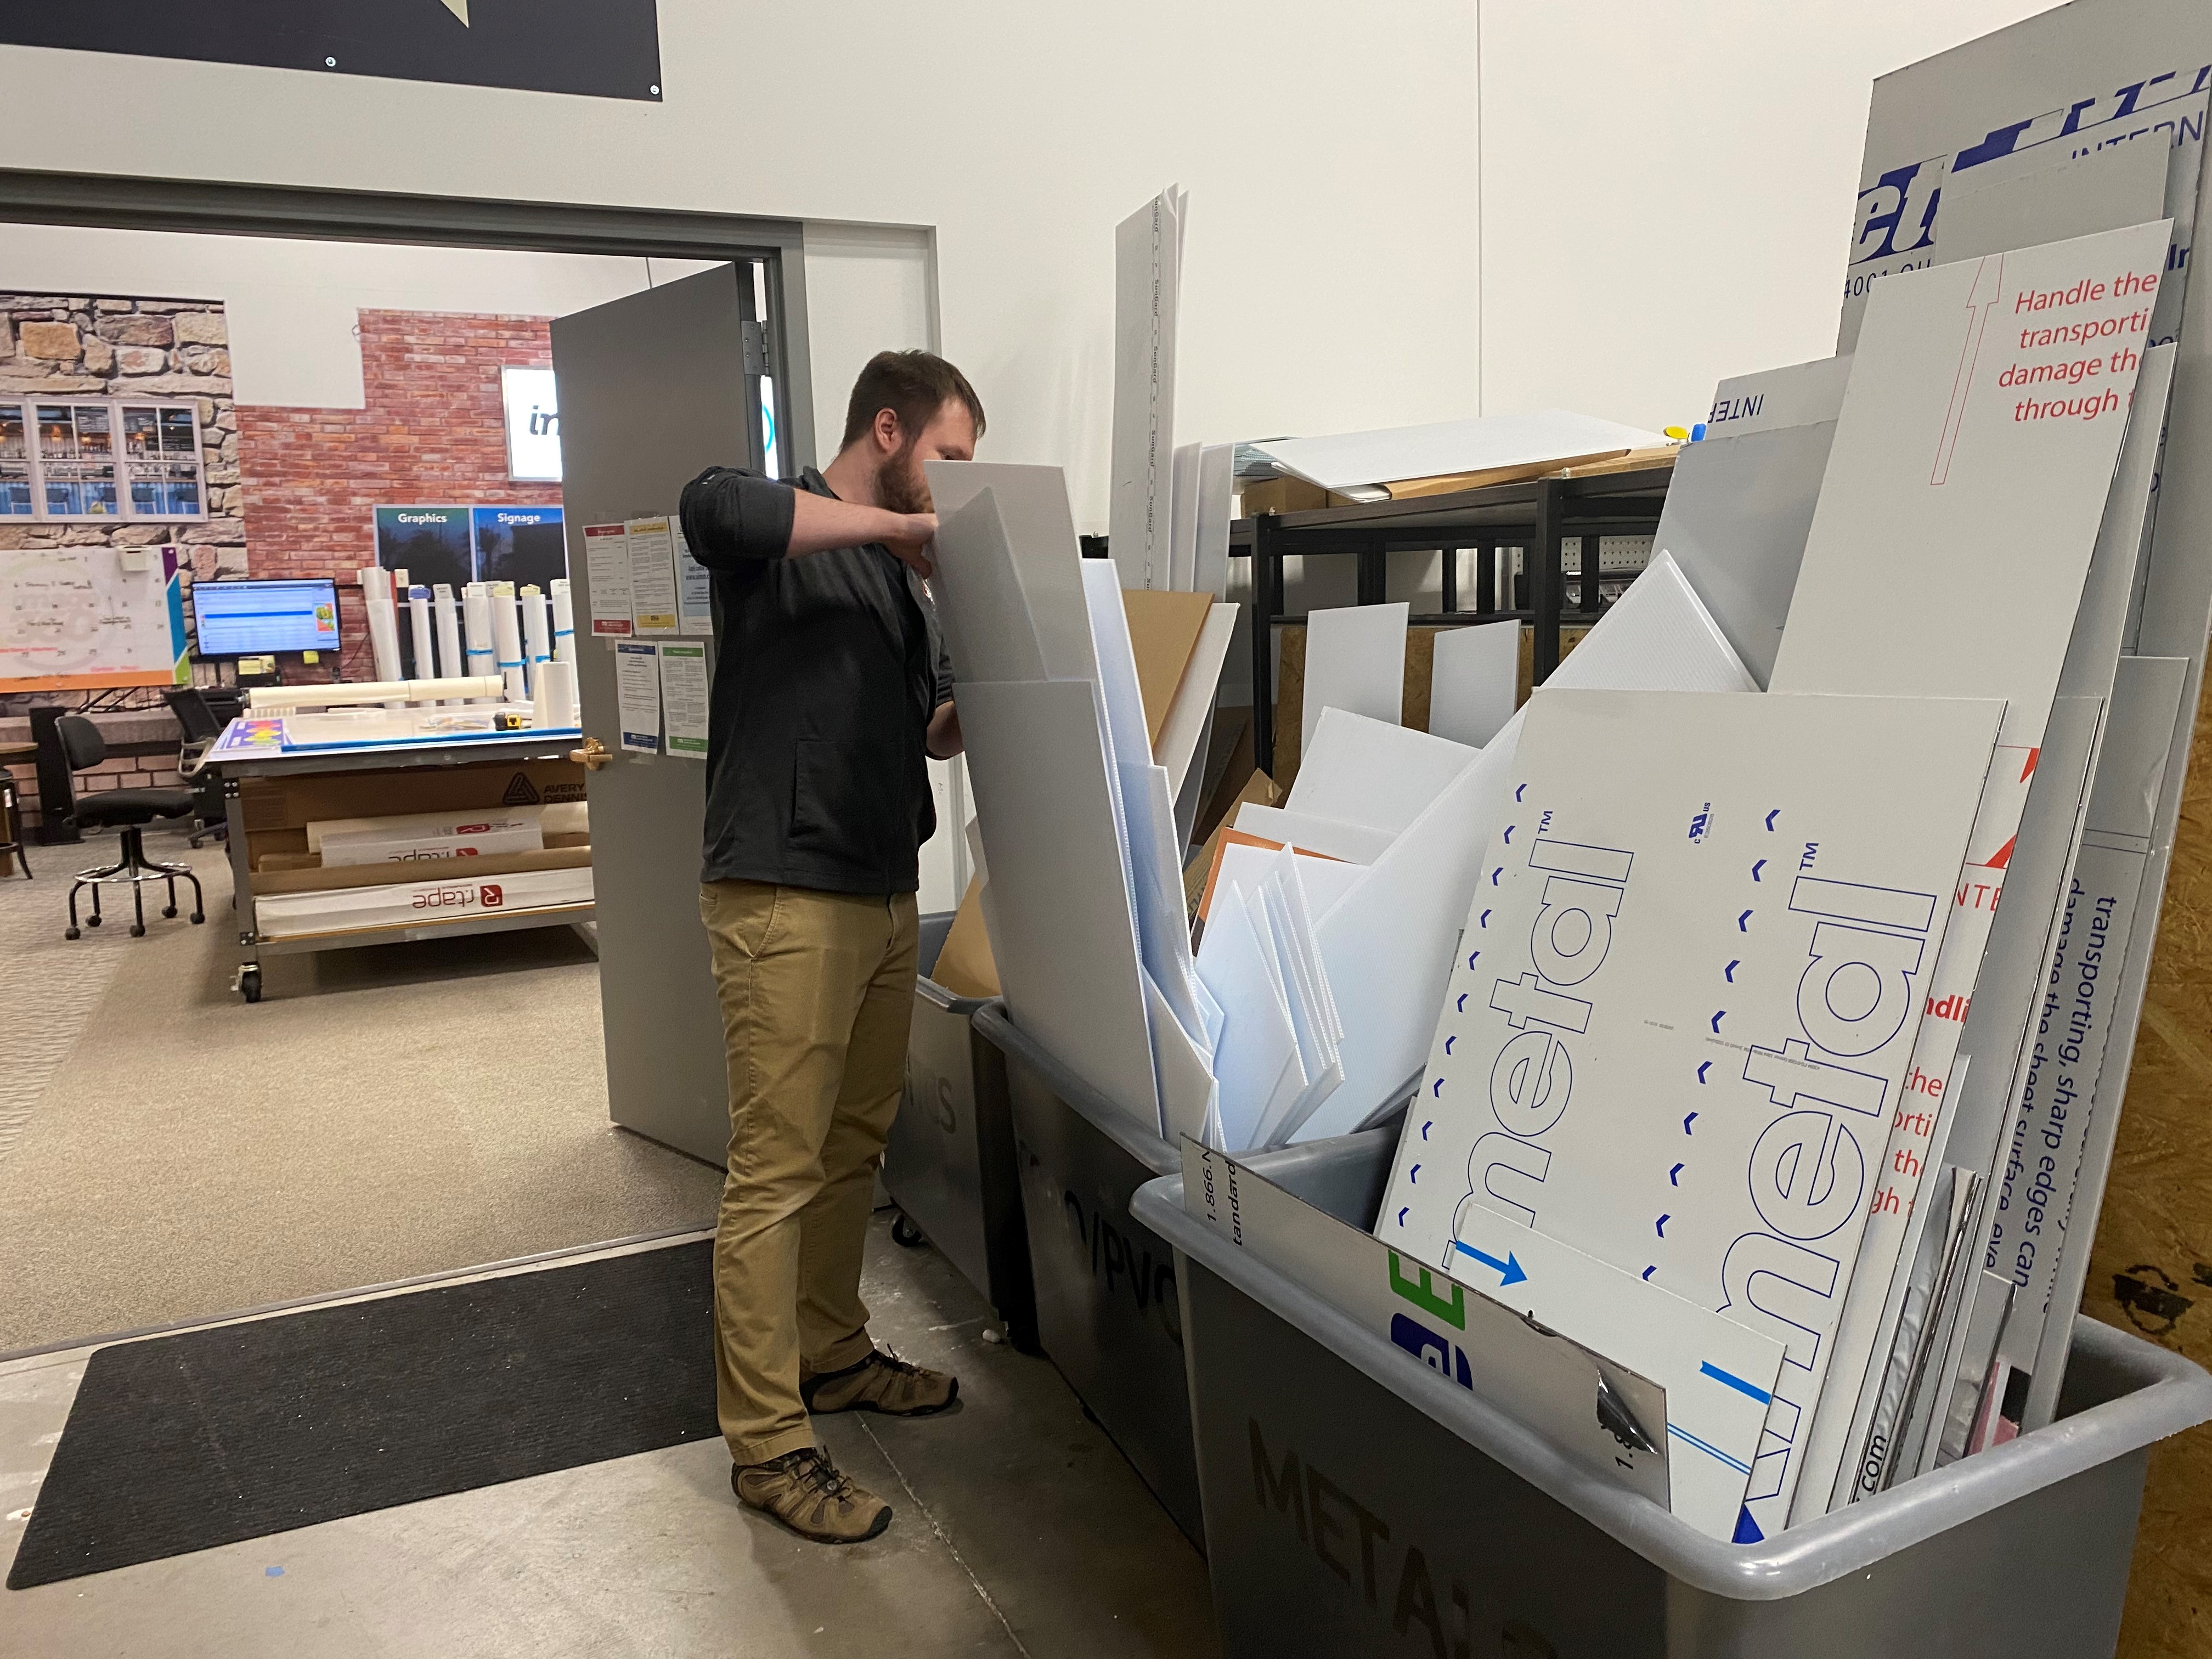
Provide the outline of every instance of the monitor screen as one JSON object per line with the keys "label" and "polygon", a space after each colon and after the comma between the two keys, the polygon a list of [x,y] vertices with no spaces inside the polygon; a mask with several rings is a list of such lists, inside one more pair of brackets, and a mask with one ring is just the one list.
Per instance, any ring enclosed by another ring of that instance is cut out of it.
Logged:
{"label": "monitor screen", "polygon": [[332,580],[228,580],[196,583],[191,590],[197,620],[198,651],[205,657],[337,649],[340,642],[336,585]]}

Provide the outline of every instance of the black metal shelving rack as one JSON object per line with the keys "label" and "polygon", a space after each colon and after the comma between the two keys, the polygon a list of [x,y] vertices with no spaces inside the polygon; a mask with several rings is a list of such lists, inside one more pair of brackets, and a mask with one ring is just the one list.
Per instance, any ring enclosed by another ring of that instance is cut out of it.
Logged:
{"label": "black metal shelving rack", "polygon": [[[1357,605],[1384,603],[1389,552],[1480,550],[1473,609],[1461,606],[1456,558],[1443,559],[1442,611],[1411,616],[1412,623],[1434,625],[1518,619],[1534,626],[1534,681],[1541,684],[1559,664],[1560,627],[1595,623],[1601,611],[1598,537],[1655,534],[1673,468],[1668,465],[1631,471],[1498,485],[1443,495],[1263,515],[1234,521],[1230,555],[1254,559],[1254,615],[1251,660],[1256,764],[1271,774],[1274,764],[1273,626],[1305,622],[1304,615],[1283,612],[1285,556],[1341,555],[1357,559]],[[1526,549],[1527,609],[1501,604],[1495,590],[1495,549],[1516,546]],[[1583,538],[1580,574],[1570,609],[1563,573],[1562,546],[1568,538]]]}

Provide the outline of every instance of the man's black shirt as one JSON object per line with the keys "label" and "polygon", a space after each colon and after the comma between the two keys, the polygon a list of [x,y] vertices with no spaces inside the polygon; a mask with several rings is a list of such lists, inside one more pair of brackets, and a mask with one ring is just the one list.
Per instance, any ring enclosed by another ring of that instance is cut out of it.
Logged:
{"label": "man's black shirt", "polygon": [[[919,848],[936,828],[924,748],[929,717],[951,694],[951,676],[927,598],[908,567],[876,543],[787,558],[794,514],[793,487],[738,469],[711,468],[686,487],[680,503],[683,530],[692,555],[711,572],[719,611],[716,667],[712,689],[702,880],[744,879],[845,893],[885,896],[917,890]],[[809,468],[795,487],[832,496],[819,473]]]}

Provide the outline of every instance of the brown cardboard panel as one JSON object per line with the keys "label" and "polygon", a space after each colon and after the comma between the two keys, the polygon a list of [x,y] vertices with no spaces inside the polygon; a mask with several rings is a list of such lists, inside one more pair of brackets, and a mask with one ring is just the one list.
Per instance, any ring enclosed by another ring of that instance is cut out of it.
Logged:
{"label": "brown cardboard panel", "polygon": [[1557,475],[1565,477],[1581,477],[1671,467],[1678,458],[1680,445],[1669,445],[1625,451],[1613,459],[1569,465],[1559,469]]}
{"label": "brown cardboard panel", "polygon": [[1404,675],[1401,698],[1401,725],[1425,732],[1430,728],[1435,638],[1443,629],[1426,625],[1409,627],[1404,656]]}
{"label": "brown cardboard panel", "polygon": [[1226,804],[1213,830],[1208,835],[1199,855],[1186,865],[1183,874],[1187,913],[1195,918],[1211,882],[1211,873],[1219,860],[1219,848],[1229,836],[1237,833],[1231,828],[1237,809],[1248,801],[1270,806],[1279,804],[1284,793],[1265,773],[1251,769],[1236,795]]}
{"label": "brown cardboard panel", "polygon": [[1281,477],[1248,482],[1240,490],[1241,511],[1244,516],[1317,509],[1330,504],[1328,491],[1297,477]]}
{"label": "brown cardboard panel", "polygon": [[[300,867],[296,860],[307,858],[319,865],[319,855],[310,854],[305,828],[250,830],[246,836],[248,867],[257,872],[264,868]],[[292,860],[289,866],[283,860]]]}
{"label": "brown cardboard panel", "polygon": [[258,896],[386,885],[404,882],[442,880],[518,873],[522,872],[588,866],[592,862],[589,847],[583,847],[463,858],[389,861],[325,868],[319,862],[311,867],[256,872],[252,888]]}
{"label": "brown cardboard panel", "polygon": [[339,772],[243,779],[240,783],[241,806],[247,831],[297,828],[320,819],[580,801],[585,799],[585,768],[567,759],[538,759],[517,762],[483,762],[455,766]]}
{"label": "brown cardboard panel", "polygon": [[947,990],[963,997],[995,997],[1002,993],[980,902],[981,880],[972,877],[929,977]]}
{"label": "brown cardboard panel", "polygon": [[1124,590],[1122,594],[1150,741],[1156,745],[1175,694],[1214,600],[1212,594],[1155,590]]}
{"label": "brown cardboard panel", "polygon": [[1307,629],[1304,624],[1288,624],[1279,628],[1272,775],[1285,794],[1294,782],[1298,764],[1302,730],[1303,687]]}
{"label": "brown cardboard panel", "polygon": [[[2160,1342],[2202,1364],[2212,1365],[2212,1136],[2207,1133],[2208,1102],[2212,1102],[2212,700],[2199,704],[2182,808],[2142,1018],[2082,1304],[2088,1315]],[[2136,1659],[2195,1659],[2212,1651],[2212,1559],[2204,1544],[2212,1533],[2212,1426],[2204,1425],[2152,1449],[2119,1652]]]}
{"label": "brown cardboard panel", "polygon": [[1632,453],[1626,449],[1613,449],[1571,457],[1559,458],[1460,473],[1389,482],[1384,485],[1391,499],[1401,500],[1447,494],[1533,479],[1570,468],[1577,468],[1617,460]]}

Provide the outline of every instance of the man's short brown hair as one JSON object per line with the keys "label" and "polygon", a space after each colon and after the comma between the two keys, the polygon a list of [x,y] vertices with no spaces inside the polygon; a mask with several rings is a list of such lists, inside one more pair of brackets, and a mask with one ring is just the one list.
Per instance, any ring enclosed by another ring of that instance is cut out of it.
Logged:
{"label": "man's short brown hair", "polygon": [[957,399],[965,404],[972,417],[976,437],[983,435],[986,422],[980,399],[962,371],[942,358],[922,349],[878,352],[861,370],[852,392],[841,447],[848,447],[869,432],[879,410],[888,408],[896,412],[904,440],[910,444],[947,402]]}

